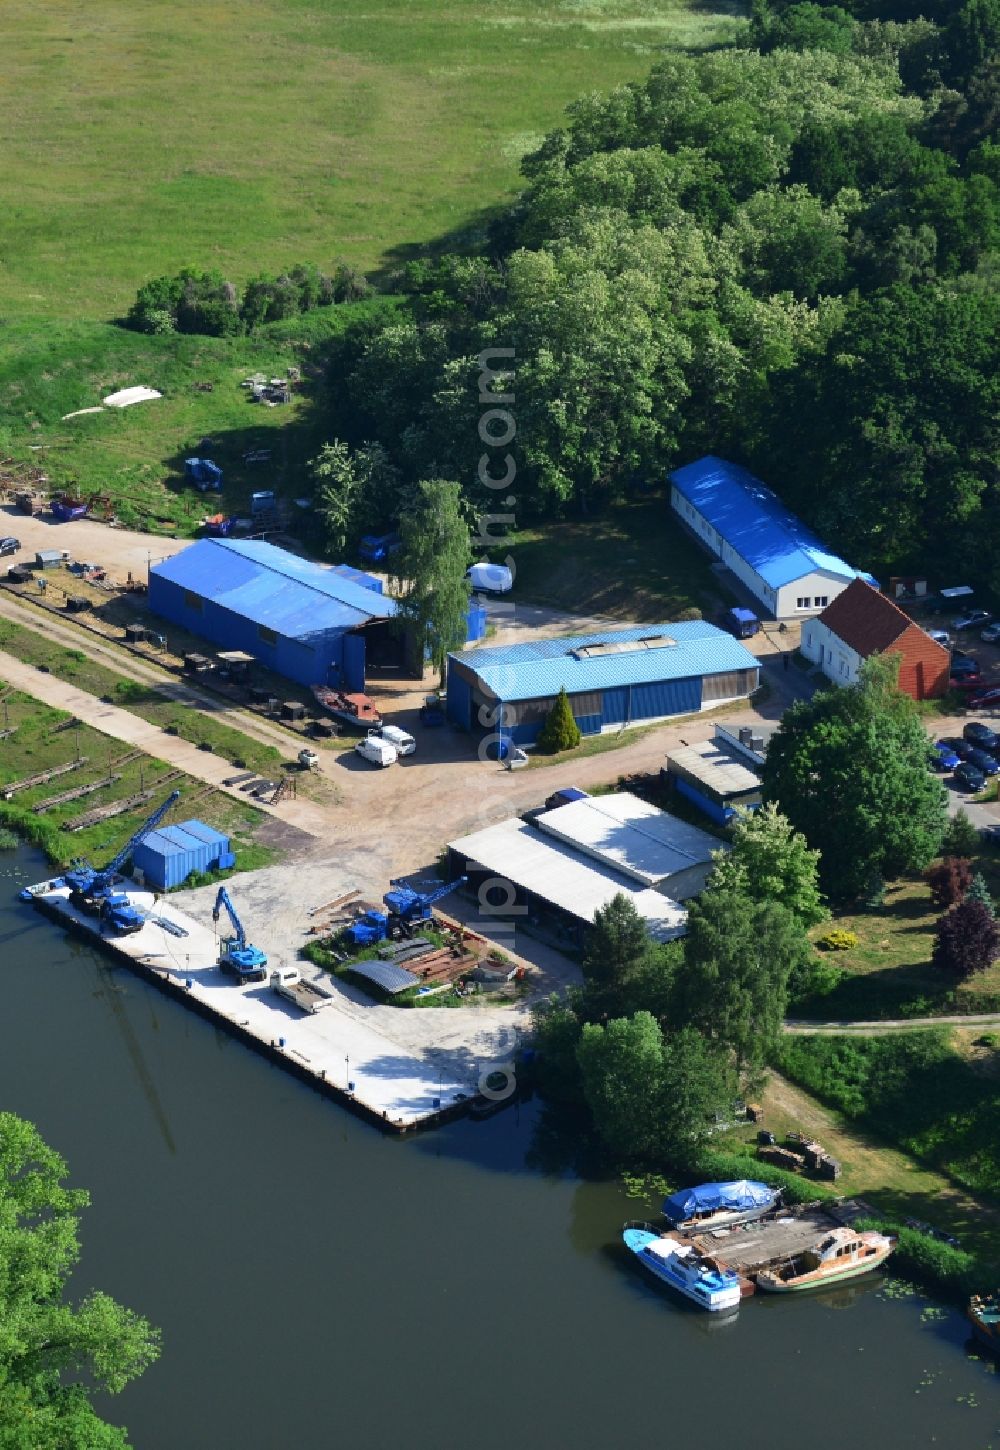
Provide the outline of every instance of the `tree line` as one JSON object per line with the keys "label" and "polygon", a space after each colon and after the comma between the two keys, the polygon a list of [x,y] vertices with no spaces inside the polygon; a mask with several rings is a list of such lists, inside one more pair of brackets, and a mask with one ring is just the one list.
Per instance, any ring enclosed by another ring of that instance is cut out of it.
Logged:
{"label": "tree line", "polygon": [[857,564],[881,569],[952,568],[989,582],[1000,525],[998,454],[1000,147],[995,138],[1000,105],[1000,0],[970,0],[959,6],[857,1],[843,6],[758,4],[743,46],[660,61],[644,81],[582,98],[522,166],[524,190],[494,222],[481,251],[414,262],[395,276],[407,305],[357,325],[339,353],[330,431],[352,452],[378,446],[405,485],[436,477],[457,482],[472,512],[490,511],[495,503],[478,478],[479,356],[486,347],[514,348],[518,517],[587,512],[660,481],[672,466],[708,451],[748,464]]}
{"label": "tree line", "polygon": [[219,271],[198,271],[187,267],[176,274],[153,279],[141,286],[125,320],[127,326],[145,334],[160,335],[176,332],[214,336],[233,336],[252,331],[262,324],[283,320],[315,309],[364,298],[371,290],[365,276],[345,262],[340,262],[330,275],[309,264],[298,264],[277,276],[262,274],[250,279],[241,291]]}

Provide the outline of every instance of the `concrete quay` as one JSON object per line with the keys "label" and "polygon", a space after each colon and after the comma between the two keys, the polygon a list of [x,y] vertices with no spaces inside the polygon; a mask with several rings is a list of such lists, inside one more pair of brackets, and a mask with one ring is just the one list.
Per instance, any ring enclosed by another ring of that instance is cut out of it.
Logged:
{"label": "concrete quay", "polygon": [[[218,942],[214,931],[176,909],[168,900],[143,891],[127,890],[131,902],[150,915],[138,932],[118,936],[102,930],[100,918],[84,913],[70,902],[69,889],[57,880],[31,888],[34,906],[113,955],[124,965],[324,1094],[387,1131],[402,1133],[434,1125],[465,1112],[475,1095],[475,1086],[454,1076],[443,1063],[413,1055],[332,1005],[306,1015],[264,983],[240,985],[218,968]],[[159,924],[163,919],[172,923],[180,935]]]}

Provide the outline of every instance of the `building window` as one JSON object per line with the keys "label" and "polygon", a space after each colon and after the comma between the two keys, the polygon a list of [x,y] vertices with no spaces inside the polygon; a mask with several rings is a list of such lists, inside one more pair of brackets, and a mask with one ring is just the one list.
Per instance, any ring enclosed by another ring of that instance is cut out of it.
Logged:
{"label": "building window", "polygon": [[798,597],[796,601],[796,609],[806,609],[810,608],[810,597]]}
{"label": "building window", "polygon": [[840,669],[840,673],[842,677],[846,677],[848,674],[848,665],[846,660],[842,656],[839,661]]}
{"label": "building window", "polygon": [[818,608],[825,608],[828,604],[828,596],[817,596],[814,600],[814,606]]}
{"label": "building window", "polygon": [[826,649],[826,660],[828,664],[832,662],[832,648],[828,647]]}
{"label": "building window", "polygon": [[277,632],[263,625],[258,625],[258,635],[261,641],[266,644],[272,646],[276,646],[278,639]]}
{"label": "building window", "polygon": [[807,631],[805,635],[805,643],[807,647],[812,648],[813,646],[813,636],[811,631]]}
{"label": "building window", "polygon": [[183,590],[183,600],[185,607],[195,612],[201,614],[203,607],[203,601],[202,597],[191,591]]}

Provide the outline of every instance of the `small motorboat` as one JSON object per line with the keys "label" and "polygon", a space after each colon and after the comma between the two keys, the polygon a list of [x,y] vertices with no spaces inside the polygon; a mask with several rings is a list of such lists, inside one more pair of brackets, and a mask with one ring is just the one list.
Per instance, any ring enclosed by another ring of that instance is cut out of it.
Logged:
{"label": "small motorboat", "polygon": [[815,1247],[794,1255],[778,1266],[760,1271],[756,1278],[757,1288],[766,1292],[781,1293],[797,1292],[822,1288],[869,1273],[883,1264],[896,1246],[896,1238],[873,1231],[858,1232],[841,1226],[828,1233]]}
{"label": "small motorboat", "polygon": [[368,729],[382,725],[382,718],[373,701],[362,692],[346,693],[321,685],[314,685],[311,690],[317,703],[333,717],[358,728]]}
{"label": "small motorboat", "polygon": [[741,1298],[741,1283],[736,1273],[719,1265],[716,1261],[690,1244],[668,1235],[659,1235],[648,1227],[628,1226],[623,1230],[623,1241],[644,1267],[659,1280],[673,1288],[700,1307],[710,1312],[731,1312],[738,1309]]}
{"label": "small motorboat", "polygon": [[692,1188],[680,1190],[663,1201],[662,1212],[673,1228],[682,1233],[706,1232],[753,1221],[774,1210],[781,1202],[780,1191],[760,1182],[739,1179],[738,1181],[706,1183]]}
{"label": "small motorboat", "polygon": [[967,1315],[973,1327],[976,1339],[995,1354],[1000,1356],[1000,1289],[991,1293],[971,1296],[967,1309]]}

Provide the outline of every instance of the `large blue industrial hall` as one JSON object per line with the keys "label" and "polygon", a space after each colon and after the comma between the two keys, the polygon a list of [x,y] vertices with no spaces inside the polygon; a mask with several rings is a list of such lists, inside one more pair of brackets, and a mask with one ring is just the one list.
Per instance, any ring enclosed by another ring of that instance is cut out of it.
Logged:
{"label": "large blue industrial hall", "polygon": [[403,648],[389,623],[398,611],[395,601],[381,594],[379,581],[356,571],[315,564],[265,542],[205,538],[151,568],[149,578],[149,604],[160,616],[227,649],[246,651],[274,671],[304,685],[327,684],[353,691],[364,690],[366,666],[376,654],[383,663]]}

